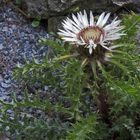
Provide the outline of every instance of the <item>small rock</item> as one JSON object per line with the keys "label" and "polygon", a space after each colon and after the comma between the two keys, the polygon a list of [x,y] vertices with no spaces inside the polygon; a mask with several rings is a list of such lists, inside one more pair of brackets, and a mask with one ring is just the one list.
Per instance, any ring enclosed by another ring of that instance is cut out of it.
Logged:
{"label": "small rock", "polygon": [[8,32],[8,27],[3,27],[2,31],[4,32]]}
{"label": "small rock", "polygon": [[48,86],[45,86],[44,89],[46,91],[48,91]]}
{"label": "small rock", "polygon": [[10,87],[12,85],[8,84],[7,84],[3,82],[2,81],[1,85],[4,89],[5,87],[5,89]]}
{"label": "small rock", "polygon": [[0,44],[0,49],[1,51],[4,47],[3,44]]}

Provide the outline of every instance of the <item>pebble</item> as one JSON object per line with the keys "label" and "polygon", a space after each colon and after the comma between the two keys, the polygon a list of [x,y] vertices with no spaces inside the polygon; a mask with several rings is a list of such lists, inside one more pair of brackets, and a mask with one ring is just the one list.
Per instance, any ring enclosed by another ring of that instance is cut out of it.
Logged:
{"label": "pebble", "polygon": [[1,51],[4,47],[3,44],[0,44],[0,49]]}
{"label": "pebble", "polygon": [[[24,93],[23,87],[20,86],[17,81],[14,80],[12,76],[12,72],[15,67],[20,66],[18,67],[23,67],[25,63],[25,58],[29,61],[31,62],[34,56],[35,57],[36,63],[40,63],[47,53],[47,46],[40,46],[38,40],[41,38],[49,38],[49,36],[45,28],[40,26],[40,27],[35,28],[31,26],[31,22],[27,21],[19,12],[14,11],[10,5],[6,5],[1,8],[0,9],[0,61],[0,100],[10,103],[14,102],[13,101],[11,97],[12,93],[16,93],[17,97],[16,96],[17,101],[21,102],[24,100],[24,96],[23,91]],[[11,122],[14,118],[14,112],[12,109],[8,109],[7,113]],[[35,113],[39,116],[41,113],[41,111],[35,111],[31,108],[26,110],[29,112],[33,113]],[[30,101],[34,99],[34,94],[30,93],[29,97]],[[45,96],[45,94],[41,94],[42,98],[43,100]],[[48,90],[47,86],[42,90]],[[0,117],[2,117],[1,114],[0,112]],[[8,127],[7,132],[7,134],[9,129]],[[2,139],[6,139],[6,137]],[[1,103],[0,106],[2,106]],[[37,84],[36,87],[38,86]]]}
{"label": "pebble", "polygon": [[7,84],[3,82],[2,81],[1,86],[5,89],[6,89],[10,87],[12,85],[8,84]]}
{"label": "pebble", "polygon": [[[25,61],[25,58],[31,62],[34,56],[37,63],[39,63],[47,53],[47,46],[44,46],[40,47],[38,41],[41,38],[49,38],[49,36],[47,32],[44,27],[39,27],[35,28],[31,26],[31,22],[27,21],[25,17],[24,17],[18,12],[14,11],[10,5],[4,5],[0,10],[0,18],[1,16],[0,25],[0,60],[2,60],[2,63],[0,63],[0,74],[0,97],[6,97],[12,93],[12,91],[20,92],[18,88],[19,87],[17,82],[13,79],[12,74],[13,69],[19,64],[19,66],[23,66]],[[18,100],[22,100],[22,96],[18,95]]]}

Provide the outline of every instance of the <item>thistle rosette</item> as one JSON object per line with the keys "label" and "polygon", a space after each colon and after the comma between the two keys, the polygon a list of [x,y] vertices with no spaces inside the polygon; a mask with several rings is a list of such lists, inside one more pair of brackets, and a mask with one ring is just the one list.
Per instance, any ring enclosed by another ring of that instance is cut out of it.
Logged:
{"label": "thistle rosette", "polygon": [[[106,53],[107,51],[107,53],[120,46],[121,45],[113,45],[113,41],[121,38],[122,35],[126,35],[122,32],[122,30],[124,27],[125,26],[120,26],[121,20],[118,20],[117,17],[109,24],[107,24],[108,20],[110,16],[110,13],[105,14],[105,12],[103,12],[100,16],[96,23],[93,14],[91,10],[89,15],[87,15],[87,14],[85,10],[84,9],[84,13],[80,12],[77,13],[77,15],[72,14],[72,18],[71,19],[67,17],[62,23],[63,27],[63,29],[59,29],[59,31],[58,33],[62,38],[65,42],[69,42],[70,44],[74,44],[78,49],[81,55],[82,54],[87,53],[85,54],[89,56],[87,57],[96,56],[103,54],[103,58],[107,57]],[[87,51],[88,48],[88,53]]]}

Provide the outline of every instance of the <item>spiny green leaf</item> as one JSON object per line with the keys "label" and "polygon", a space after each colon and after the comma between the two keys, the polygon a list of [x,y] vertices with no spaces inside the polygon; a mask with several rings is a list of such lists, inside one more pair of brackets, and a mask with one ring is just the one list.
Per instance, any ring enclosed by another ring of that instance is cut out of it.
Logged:
{"label": "spiny green leaf", "polygon": [[72,128],[71,132],[69,132],[66,138],[66,140],[87,140],[89,135],[92,133],[94,133],[96,124],[97,124],[96,117],[94,114],[86,118],[82,118],[80,121],[73,125],[73,130]]}

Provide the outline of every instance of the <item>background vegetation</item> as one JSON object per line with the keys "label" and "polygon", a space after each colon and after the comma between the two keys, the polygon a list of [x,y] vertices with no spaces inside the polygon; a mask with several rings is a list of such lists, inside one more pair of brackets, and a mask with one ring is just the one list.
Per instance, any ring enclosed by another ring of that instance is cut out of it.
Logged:
{"label": "background vegetation", "polygon": [[[62,42],[58,39],[51,40],[41,39],[40,43],[49,45],[54,50],[49,52],[42,62],[38,63],[34,58],[30,64],[27,60],[25,66],[16,68],[13,75],[21,85],[24,90],[24,100],[18,101],[16,93],[13,93],[12,102],[8,103],[1,100],[2,108],[1,118],[0,120],[1,124],[0,129],[4,133],[9,137],[18,140],[24,139],[29,140],[104,140],[140,140],[140,112],[139,108],[140,104],[140,68],[139,63],[140,57],[137,50],[135,39],[137,28],[140,21],[140,16],[136,15],[133,13],[130,15],[124,15],[122,24],[125,25],[125,32],[128,34],[115,43],[124,45],[116,51],[111,60],[107,65],[101,65],[98,63],[93,69],[93,74],[86,71],[80,59],[77,59],[77,54],[71,54],[72,50],[71,46]],[[105,92],[106,103],[102,102],[99,102],[99,93],[104,90]],[[47,85],[49,90],[44,93],[39,91]],[[10,117],[9,110],[13,111],[13,116]],[[94,73],[98,69],[99,71],[98,76]],[[31,91],[34,86],[35,90]],[[102,107],[100,103],[104,103]],[[98,84],[97,80],[101,81]]]}

